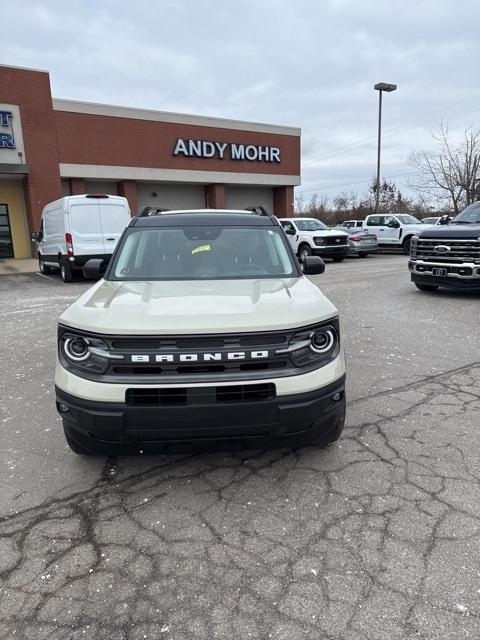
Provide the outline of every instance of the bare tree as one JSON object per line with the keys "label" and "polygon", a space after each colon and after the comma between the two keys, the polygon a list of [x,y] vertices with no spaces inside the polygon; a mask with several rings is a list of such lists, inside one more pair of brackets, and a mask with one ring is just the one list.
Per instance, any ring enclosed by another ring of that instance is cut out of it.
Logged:
{"label": "bare tree", "polygon": [[323,196],[319,197],[316,193],[312,195],[309,201],[306,201],[302,193],[295,198],[295,213],[300,216],[313,217],[323,219],[329,208],[328,199]]}
{"label": "bare tree", "polygon": [[334,198],[333,203],[334,210],[338,213],[348,213],[355,209],[357,205],[358,197],[357,192],[353,191],[348,192],[343,190],[338,196]]}
{"label": "bare tree", "polygon": [[456,215],[465,206],[474,201],[476,197],[475,186],[480,177],[480,130],[470,127],[464,131],[464,140],[458,144],[453,143],[446,126],[441,123],[439,132],[433,134],[433,138],[439,147],[436,152],[424,151],[413,151],[409,158],[409,164],[416,169],[416,173],[409,181],[410,186],[425,195],[433,197],[439,201],[448,201]]}
{"label": "bare tree", "polygon": [[305,201],[304,197],[302,193],[301,193],[295,197],[294,210],[296,214],[300,214],[304,213],[305,209]]}

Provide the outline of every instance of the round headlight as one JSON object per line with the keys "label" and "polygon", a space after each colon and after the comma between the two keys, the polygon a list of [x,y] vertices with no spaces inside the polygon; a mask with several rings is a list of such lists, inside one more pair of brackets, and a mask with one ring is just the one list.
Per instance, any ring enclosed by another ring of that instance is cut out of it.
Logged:
{"label": "round headlight", "polygon": [[86,360],[90,355],[89,347],[89,343],[83,338],[79,336],[72,336],[65,339],[64,344],[64,351],[66,356],[73,361],[78,362]]}
{"label": "round headlight", "polygon": [[310,347],[314,352],[322,354],[327,352],[331,350],[334,345],[335,341],[335,336],[333,330],[329,328],[324,329],[318,329],[313,331],[310,335]]}

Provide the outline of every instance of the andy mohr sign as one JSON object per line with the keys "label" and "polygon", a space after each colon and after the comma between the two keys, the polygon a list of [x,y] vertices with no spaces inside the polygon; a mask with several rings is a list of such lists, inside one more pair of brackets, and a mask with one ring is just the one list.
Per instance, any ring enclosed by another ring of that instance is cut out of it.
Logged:
{"label": "andy mohr sign", "polygon": [[273,162],[280,163],[281,159],[280,148],[273,146],[269,146],[248,144],[186,139],[178,138],[174,146],[173,155],[194,158],[199,158],[210,159],[214,158],[222,160],[225,159],[241,161]]}

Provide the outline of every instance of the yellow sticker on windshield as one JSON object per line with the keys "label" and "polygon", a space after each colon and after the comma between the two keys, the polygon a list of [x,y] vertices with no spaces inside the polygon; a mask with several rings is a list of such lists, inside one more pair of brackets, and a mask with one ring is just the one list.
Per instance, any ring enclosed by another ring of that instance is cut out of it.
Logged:
{"label": "yellow sticker on windshield", "polygon": [[211,251],[211,245],[207,244],[208,245],[203,245],[196,248],[192,250],[192,255],[203,252],[207,252]]}

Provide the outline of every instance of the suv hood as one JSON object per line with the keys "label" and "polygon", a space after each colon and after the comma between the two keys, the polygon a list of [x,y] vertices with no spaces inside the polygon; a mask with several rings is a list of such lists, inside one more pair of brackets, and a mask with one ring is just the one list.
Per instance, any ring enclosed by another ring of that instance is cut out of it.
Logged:
{"label": "suv hood", "polygon": [[302,327],[326,320],[337,315],[337,309],[306,276],[297,278],[194,281],[167,281],[125,282],[101,280],[86,292],[61,315],[59,323],[78,329],[103,334],[163,334],[167,335],[267,331]]}
{"label": "suv hood", "polygon": [[480,237],[480,225],[472,224],[452,224],[448,225],[435,225],[423,231],[419,236],[423,238],[440,239],[476,239]]}
{"label": "suv hood", "polygon": [[298,236],[299,234],[304,235],[321,237],[336,236],[348,236],[348,233],[341,230],[329,229],[320,229],[313,231],[299,231]]}

